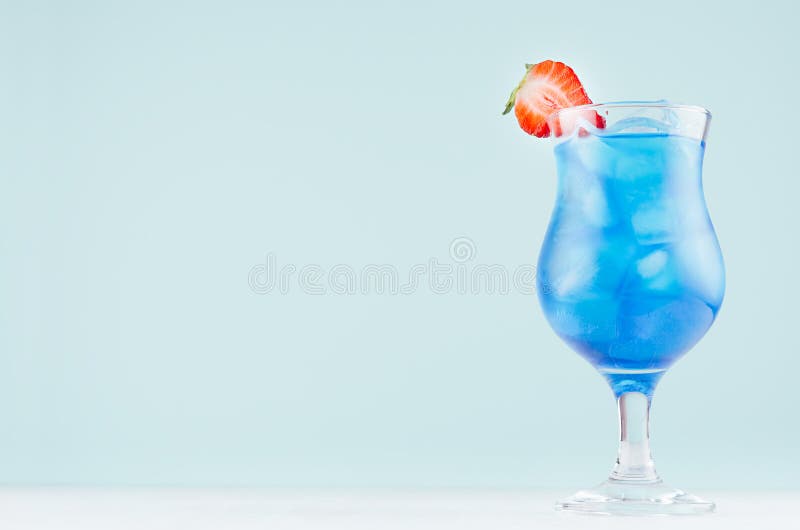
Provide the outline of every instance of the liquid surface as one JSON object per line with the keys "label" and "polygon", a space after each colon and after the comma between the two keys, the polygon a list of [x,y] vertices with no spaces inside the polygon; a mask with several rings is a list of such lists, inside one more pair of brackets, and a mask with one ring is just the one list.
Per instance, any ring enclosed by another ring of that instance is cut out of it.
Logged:
{"label": "liquid surface", "polygon": [[573,348],[609,377],[618,394],[628,384],[629,390],[650,391],[662,372],[699,340],[713,323],[722,301],[724,289],[724,272],[720,250],[704,201],[701,178],[704,143],[689,138],[657,133],[575,136],[555,148],[559,177],[558,198],[539,260],[537,284],[541,305],[552,327]]}

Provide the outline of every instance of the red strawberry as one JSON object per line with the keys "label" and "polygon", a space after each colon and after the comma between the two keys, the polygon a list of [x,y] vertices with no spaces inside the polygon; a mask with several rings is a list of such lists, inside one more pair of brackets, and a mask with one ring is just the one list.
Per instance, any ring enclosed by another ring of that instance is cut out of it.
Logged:
{"label": "red strawberry", "polygon": [[[536,64],[526,66],[526,73],[519,85],[512,92],[503,114],[507,114],[513,106],[520,127],[530,134],[541,138],[550,136],[551,130],[546,119],[558,109],[593,103],[591,102],[573,69],[561,62],[547,60]],[[558,136],[570,132],[573,124],[562,126],[556,122],[553,133]],[[592,115],[586,117],[598,127],[603,127],[604,120],[592,110]]]}

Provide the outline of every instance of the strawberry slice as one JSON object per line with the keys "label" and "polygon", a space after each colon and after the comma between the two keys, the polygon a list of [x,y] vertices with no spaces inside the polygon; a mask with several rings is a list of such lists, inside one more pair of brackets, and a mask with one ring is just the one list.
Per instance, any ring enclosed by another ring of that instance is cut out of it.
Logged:
{"label": "strawberry slice", "polygon": [[[542,138],[550,136],[551,132],[558,136],[570,133],[575,123],[563,124],[553,121],[553,132],[546,118],[559,109],[592,103],[572,68],[561,62],[547,60],[539,63],[526,65],[526,74],[511,94],[503,114],[508,114],[513,107],[520,127],[529,134]],[[587,120],[600,128],[604,126],[604,120],[595,111],[588,111]]]}

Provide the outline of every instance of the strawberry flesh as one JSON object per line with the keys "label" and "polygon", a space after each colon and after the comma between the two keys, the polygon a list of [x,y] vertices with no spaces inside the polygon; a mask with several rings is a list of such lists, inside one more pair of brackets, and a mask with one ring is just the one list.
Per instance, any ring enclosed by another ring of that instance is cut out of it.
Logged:
{"label": "strawberry flesh", "polygon": [[[570,120],[571,124],[561,124],[556,121],[552,130],[546,119],[559,109],[592,103],[572,68],[561,62],[547,60],[536,64],[528,65],[524,78],[512,93],[504,113],[508,113],[513,108],[521,128],[529,134],[542,138],[550,136],[551,132],[557,136],[572,132],[576,116]],[[603,118],[593,111],[586,111],[590,113],[583,117],[589,122],[601,128],[604,124]]]}

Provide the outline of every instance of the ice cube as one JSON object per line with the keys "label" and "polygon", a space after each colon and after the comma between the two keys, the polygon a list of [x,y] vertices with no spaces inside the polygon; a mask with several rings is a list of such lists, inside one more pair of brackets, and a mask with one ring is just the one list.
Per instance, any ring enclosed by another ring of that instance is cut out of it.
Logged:
{"label": "ice cube", "polygon": [[676,278],[674,268],[671,264],[670,253],[665,249],[659,249],[647,254],[636,262],[636,271],[639,277],[636,288],[645,291],[663,291],[668,290],[674,286]]}
{"label": "ice cube", "polygon": [[627,191],[654,191],[662,187],[667,165],[669,161],[664,151],[664,141],[658,137],[640,137],[634,142],[620,142],[618,155],[615,160],[614,178],[635,188],[627,188]]}
{"label": "ice cube", "polygon": [[606,180],[613,170],[614,151],[594,136],[585,138],[575,138],[570,141],[571,152],[560,161],[561,189],[561,199],[565,213],[578,215],[576,221],[594,228],[606,227],[613,222],[613,210],[609,207],[605,184]]}
{"label": "ice cube", "polygon": [[612,176],[614,169],[614,161],[618,155],[615,149],[598,136],[591,135],[587,136],[575,136],[557,146],[555,152],[558,165],[558,171],[564,191],[575,195],[582,191],[581,185],[588,179],[596,180]]}
{"label": "ice cube", "polygon": [[703,229],[699,229],[675,243],[676,260],[688,288],[716,310],[722,302],[725,286],[725,272],[721,254],[717,240],[709,222]]}
{"label": "ice cube", "polygon": [[665,243],[671,241],[676,230],[676,224],[672,210],[662,201],[651,201],[642,204],[634,211],[631,217],[631,225],[636,239],[640,244],[649,245]]}
{"label": "ice cube", "polygon": [[[565,145],[565,159],[570,165],[570,169],[578,176],[584,175],[589,176],[596,180],[611,175],[614,169],[614,161],[617,156],[616,150],[599,136],[591,135],[580,137],[572,137]],[[565,173],[568,177],[572,172]]]}
{"label": "ice cube", "polygon": [[610,206],[605,189],[595,176],[589,175],[576,175],[570,175],[569,182],[564,184],[562,197],[560,203],[560,214],[565,224],[569,225],[570,232],[576,230],[595,232],[599,229],[609,226],[614,223],[616,219]]}
{"label": "ice cube", "polygon": [[569,297],[589,289],[598,269],[596,261],[596,243],[587,238],[582,241],[575,241],[554,247],[552,258],[548,266],[550,272],[549,279],[549,286],[557,297]]}
{"label": "ice cube", "polygon": [[646,117],[632,117],[620,120],[609,127],[605,132],[607,134],[632,133],[661,133],[668,134],[675,126],[671,124],[657,119]]}
{"label": "ice cube", "polygon": [[667,262],[668,256],[666,251],[662,250],[657,250],[638,260],[636,265],[639,275],[645,278],[652,278],[659,274],[663,269]]}
{"label": "ice cube", "polygon": [[607,198],[603,188],[597,181],[586,184],[585,190],[580,199],[580,206],[581,212],[587,224],[597,227],[602,227],[610,225],[613,221],[612,212],[608,204]]}

